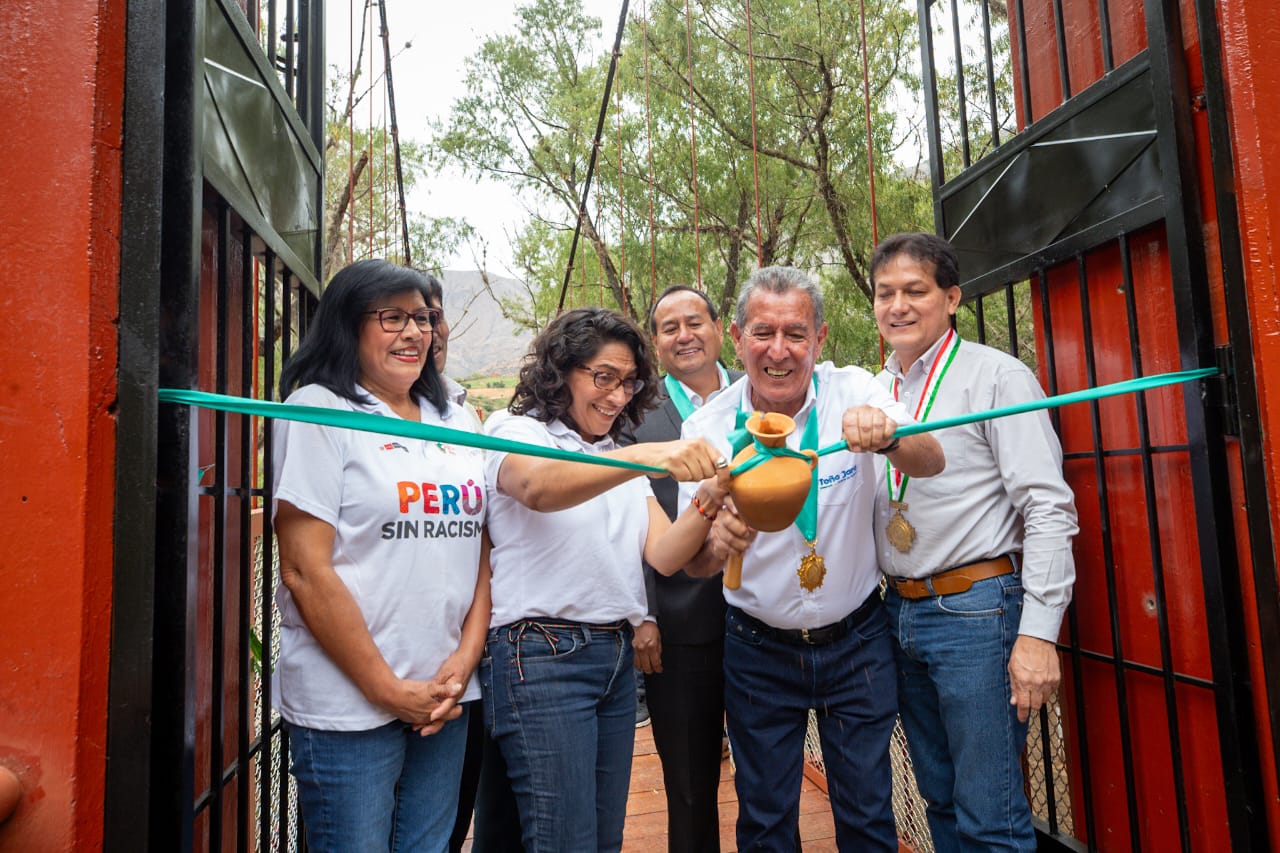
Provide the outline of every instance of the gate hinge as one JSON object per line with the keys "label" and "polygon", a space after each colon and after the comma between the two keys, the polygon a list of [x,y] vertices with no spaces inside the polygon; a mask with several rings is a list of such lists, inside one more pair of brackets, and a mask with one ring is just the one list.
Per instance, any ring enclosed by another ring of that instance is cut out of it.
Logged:
{"label": "gate hinge", "polygon": [[1226,435],[1236,437],[1240,436],[1240,421],[1238,404],[1235,388],[1234,350],[1228,344],[1214,348],[1219,373],[1208,385],[1214,389],[1211,404],[1217,406],[1221,414],[1222,431]]}

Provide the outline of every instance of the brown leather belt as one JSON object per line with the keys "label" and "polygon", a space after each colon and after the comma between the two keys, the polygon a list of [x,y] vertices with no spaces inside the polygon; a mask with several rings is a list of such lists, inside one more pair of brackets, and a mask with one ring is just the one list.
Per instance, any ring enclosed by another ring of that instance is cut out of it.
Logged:
{"label": "brown leather belt", "polygon": [[936,596],[955,594],[966,591],[976,582],[1012,573],[1015,569],[1013,562],[1009,556],[1005,555],[993,559],[980,561],[953,568],[924,579],[888,578],[888,583],[904,598],[913,600]]}

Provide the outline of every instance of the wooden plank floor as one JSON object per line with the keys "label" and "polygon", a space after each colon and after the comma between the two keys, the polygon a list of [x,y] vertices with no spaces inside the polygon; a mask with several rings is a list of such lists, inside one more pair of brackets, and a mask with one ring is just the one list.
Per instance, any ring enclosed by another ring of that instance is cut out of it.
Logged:
{"label": "wooden plank floor", "polygon": [[[651,725],[636,731],[622,853],[659,853],[668,849],[665,790],[660,761],[654,745]],[[812,768],[807,767],[801,788],[799,827],[803,853],[838,853],[833,819],[827,794],[807,777]],[[722,761],[719,792],[720,844],[722,853],[736,851],[735,825],[738,813],[736,795],[729,760]],[[916,849],[899,839],[898,853],[919,853]],[[471,853],[471,834],[462,847],[462,853]]]}
{"label": "wooden plank floor", "polygon": [[[653,743],[652,727],[637,729],[623,846],[624,853],[658,853],[667,849],[666,801],[660,761]],[[833,853],[836,849],[833,820],[826,795],[806,778],[802,785],[799,822],[804,853]],[[721,851],[736,851],[734,827],[737,815],[737,804],[729,760],[722,761],[719,793],[721,840]],[[463,848],[464,853],[470,850],[470,837]]]}
{"label": "wooden plank floor", "polygon": [[[653,744],[652,727],[637,730],[623,847],[624,853],[651,853],[667,850],[667,831],[666,802],[660,761]],[[836,850],[834,825],[827,795],[806,778],[802,783],[799,822],[804,853],[832,853]],[[729,761],[722,761],[719,794],[721,851],[736,851],[734,828],[737,816],[737,802]]]}

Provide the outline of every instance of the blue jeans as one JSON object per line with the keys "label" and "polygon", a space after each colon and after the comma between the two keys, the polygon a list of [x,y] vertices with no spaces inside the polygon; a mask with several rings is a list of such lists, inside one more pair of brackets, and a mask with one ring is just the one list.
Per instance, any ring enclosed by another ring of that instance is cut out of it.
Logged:
{"label": "blue jeans", "polygon": [[736,767],[735,785],[739,802],[737,841],[739,851],[794,851],[803,768],[803,743],[810,708],[815,710],[840,851],[894,851],[898,849],[891,799],[892,789],[889,746],[897,709],[891,641],[884,609],[874,592],[867,616],[842,637],[826,645],[806,645],[778,638],[733,606],[726,613],[725,670],[725,703],[728,729]]}
{"label": "blue jeans", "polygon": [[467,718],[465,709],[463,716],[447,723],[439,733],[423,737],[398,720],[366,731],[328,731],[287,724],[292,774],[295,778],[308,849],[320,853],[444,853],[457,811],[458,785],[465,745]]}
{"label": "blue jeans", "polygon": [[919,788],[927,803],[927,815],[936,851],[1036,850],[1036,840],[1024,791],[1021,761],[1028,725],[1018,721],[1016,707],[1010,705],[1008,663],[1022,613],[1021,575],[1010,574],[977,582],[964,593],[913,600],[902,599],[891,586],[885,598],[894,632],[902,720]]}
{"label": "blue jeans", "polygon": [[634,741],[636,699],[630,626],[607,628],[579,624],[523,621],[491,630],[480,673],[487,724],[505,759],[520,815],[526,853],[563,853],[567,851],[617,851],[621,849]]}

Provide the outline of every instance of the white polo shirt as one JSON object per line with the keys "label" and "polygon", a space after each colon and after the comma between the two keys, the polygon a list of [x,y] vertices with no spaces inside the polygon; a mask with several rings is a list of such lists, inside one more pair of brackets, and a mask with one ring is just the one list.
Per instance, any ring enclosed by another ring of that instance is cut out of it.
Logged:
{"label": "white polo shirt", "polygon": [[[648,530],[648,498],[653,495],[647,477],[641,476],[569,509],[550,512],[533,511],[498,489],[498,472],[507,454],[489,450],[485,463],[489,488],[489,530],[492,543],[492,627],[506,625],[526,618],[598,623],[626,620],[636,626],[642,622],[647,610],[641,559]],[[503,411],[492,414],[486,421],[488,435],[584,453],[603,453],[618,446],[609,436],[593,445],[559,420],[548,423]]]}
{"label": "white polo shirt", "polygon": [[[401,678],[429,680],[459,644],[462,625],[473,600],[485,511],[483,455],[479,450],[399,437],[283,420],[274,421],[274,501],[284,500],[335,528],[332,565],[357,602],[374,642],[393,671]],[[275,703],[287,721],[307,727],[330,730],[368,730],[395,718],[367,701],[355,684],[329,658],[305,624],[287,588],[280,583],[275,594],[281,614],[281,647]],[[360,405],[313,384],[295,391],[285,402],[397,417],[387,405],[369,395],[373,403]],[[444,418],[428,401],[420,404],[422,423],[468,430],[468,416],[452,402]],[[478,698],[478,684],[473,676],[463,698]]]}
{"label": "white polo shirt", "polygon": [[[841,620],[866,600],[879,583],[873,522],[875,497],[875,454],[840,451],[819,458],[817,552],[825,559],[826,575],[822,585],[809,592],[800,586],[797,570],[810,547],[794,524],[780,532],[760,533],[744,554],[741,588],[723,590],[727,602],[765,623],[783,629],[814,629]],[[837,368],[829,361],[816,366],[819,449],[842,439],[842,413],[852,406],[874,405],[899,424],[913,423],[907,412],[867,371],[852,366]],[[731,451],[728,434],[733,430],[738,409],[751,410],[749,379],[744,376],[684,421],[682,438],[704,438],[727,454]],[[798,449],[808,418],[815,415],[815,392],[811,383],[804,404],[794,418],[798,427],[787,439],[788,448]],[[698,483],[681,483],[680,510],[690,502]]]}

